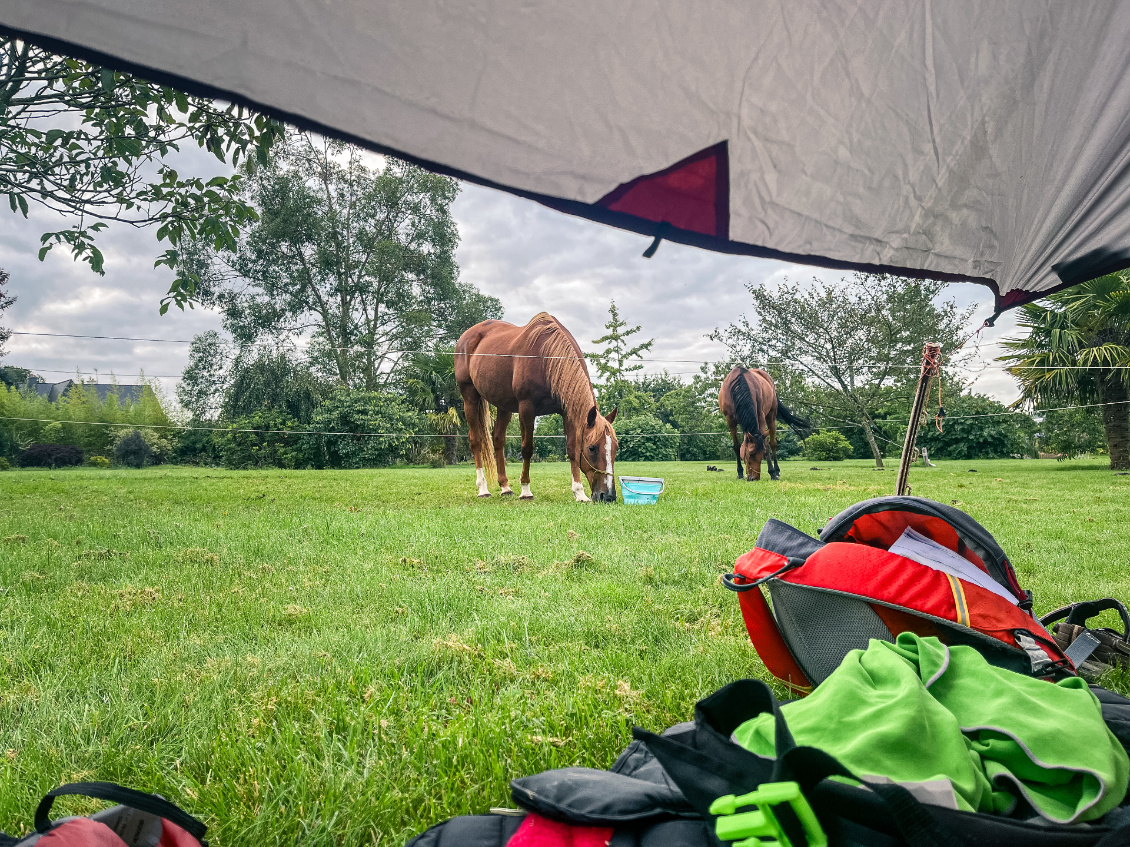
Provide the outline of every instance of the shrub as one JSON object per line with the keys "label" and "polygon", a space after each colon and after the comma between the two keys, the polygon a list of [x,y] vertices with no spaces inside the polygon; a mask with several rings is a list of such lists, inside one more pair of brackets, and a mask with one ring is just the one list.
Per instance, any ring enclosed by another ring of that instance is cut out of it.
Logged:
{"label": "shrub", "polygon": [[152,462],[154,451],[140,431],[135,429],[131,432],[127,433],[117,440],[114,450],[115,459],[118,464],[139,469]]}
{"label": "shrub", "polygon": [[[180,464],[203,465],[214,465],[220,463],[220,449],[216,441],[217,433],[208,429],[199,428],[182,430],[177,433],[175,444],[169,458],[173,463]],[[194,420],[190,425],[208,427],[215,425],[212,423],[202,423]]]}
{"label": "shrub", "polygon": [[[324,432],[349,433],[345,435],[311,435],[304,438],[307,460],[319,466],[341,468],[379,467],[407,461],[410,457],[413,439],[410,434],[426,431],[426,422],[400,398],[386,393],[338,389],[315,413],[309,429]],[[367,433],[382,433],[378,437]]]}
{"label": "shrub", "polygon": [[0,457],[0,471],[7,471],[11,469],[11,465],[9,461],[5,457]]}
{"label": "shrub", "polygon": [[623,461],[675,461],[677,457],[677,438],[662,433],[676,433],[673,428],[664,424],[653,415],[644,414],[616,422],[615,429],[619,444],[617,459]]}
{"label": "shrub", "polygon": [[172,454],[175,446],[174,441],[174,436],[153,428],[140,429],[127,427],[113,430],[111,436],[111,450],[116,456],[119,443],[125,438],[137,435],[149,446],[150,453],[146,463],[150,464],[159,464],[167,460]]}
{"label": "shrub", "polygon": [[837,430],[819,431],[805,439],[805,457],[814,461],[841,461],[852,455],[852,446],[845,436]]}
{"label": "shrub", "polygon": [[1026,415],[1014,413],[1006,406],[984,395],[965,394],[945,399],[945,408],[948,415],[943,424],[943,431],[939,433],[929,413],[918,435],[917,445],[928,448],[930,457],[957,460],[1007,458],[1011,455],[1033,452],[1028,442],[1037,425]]}
{"label": "shrub", "polygon": [[111,464],[110,460],[103,456],[96,455],[88,458],[87,463],[91,466],[97,468],[109,468]]}
{"label": "shrub", "polygon": [[230,422],[226,431],[215,433],[215,443],[225,467],[231,469],[249,469],[275,467],[290,468],[304,465],[303,452],[303,436],[293,435],[286,431],[298,428],[297,422],[279,411],[265,410]]}
{"label": "shrub", "polygon": [[81,449],[69,445],[34,443],[20,453],[19,458],[19,465],[26,467],[47,467],[51,468],[81,465],[84,457]]}

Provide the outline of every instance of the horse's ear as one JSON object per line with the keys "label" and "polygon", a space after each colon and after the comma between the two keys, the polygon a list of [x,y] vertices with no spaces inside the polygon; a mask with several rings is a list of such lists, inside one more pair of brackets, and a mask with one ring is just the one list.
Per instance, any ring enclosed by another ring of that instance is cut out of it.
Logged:
{"label": "horse's ear", "polygon": [[597,409],[595,405],[590,408],[588,413],[587,420],[587,424],[588,428],[593,428],[595,425],[597,413]]}
{"label": "horse's ear", "polygon": [[618,410],[618,405],[613,410],[607,417],[606,419],[610,425],[611,424],[614,423]]}

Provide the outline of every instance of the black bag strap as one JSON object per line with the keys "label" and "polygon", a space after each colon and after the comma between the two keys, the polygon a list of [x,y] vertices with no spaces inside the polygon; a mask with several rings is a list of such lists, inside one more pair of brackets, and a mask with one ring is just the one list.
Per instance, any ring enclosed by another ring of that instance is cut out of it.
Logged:
{"label": "black bag strap", "polygon": [[889,811],[892,821],[909,847],[941,847],[952,844],[955,839],[943,835],[936,821],[923,804],[901,785],[890,783],[870,783],[856,776],[831,755],[820,749],[811,747],[795,747],[778,757],[774,772],[774,781],[795,781],[808,796],[824,780],[833,776],[840,776],[859,782],[878,795]]}
{"label": "black bag strap", "polygon": [[1113,610],[1118,612],[1123,624],[1122,640],[1130,640],[1130,612],[1124,604],[1115,598],[1104,598],[1095,600],[1073,603],[1055,610],[1040,618],[1040,623],[1046,628],[1057,621],[1066,619],[1066,623],[1085,627],[1089,620],[1104,611]]}
{"label": "black bag strap", "polygon": [[206,824],[185,812],[174,804],[157,795],[138,791],[108,782],[81,782],[60,786],[47,793],[40,802],[35,814],[35,830],[40,833],[47,833],[51,827],[50,813],[55,797],[73,795],[96,798],[122,805],[166,819],[185,830],[206,847],[204,836],[207,830]]}
{"label": "black bag strap", "polygon": [[786,564],[773,573],[754,581],[746,581],[745,577],[735,573],[727,573],[722,576],[723,585],[729,590],[739,593],[754,590],[764,583],[803,565],[806,560],[798,557],[788,559]]}
{"label": "black bag strap", "polygon": [[[746,720],[768,712],[773,713],[776,757],[771,773],[756,782],[796,781],[811,800],[818,792],[814,789],[829,777],[838,776],[860,782],[878,798],[876,811],[885,810],[891,823],[909,847],[940,847],[954,843],[953,837],[944,837],[937,823],[926,807],[904,788],[896,784],[868,783],[856,776],[831,755],[817,748],[797,746],[772,690],[763,681],[746,679],[731,684],[695,705],[696,722],[709,734],[725,742],[702,750],[681,745],[673,739],[652,735],[636,728],[632,733],[650,748],[670,775],[675,776],[666,762],[678,760],[700,774],[694,781],[706,784],[680,787],[693,805],[703,806],[726,793],[745,793],[752,788],[746,787],[760,758],[728,740],[736,728]],[[713,796],[699,799],[700,789],[707,789]],[[724,750],[726,759],[718,757]]]}

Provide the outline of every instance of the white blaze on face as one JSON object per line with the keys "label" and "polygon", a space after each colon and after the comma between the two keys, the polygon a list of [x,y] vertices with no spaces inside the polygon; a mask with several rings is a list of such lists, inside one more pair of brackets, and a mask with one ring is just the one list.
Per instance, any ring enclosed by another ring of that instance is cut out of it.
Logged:
{"label": "white blaze on face", "polygon": [[606,470],[605,480],[606,484],[606,490],[609,494],[614,492],[613,481],[613,464],[611,448],[611,435],[606,435],[605,442]]}

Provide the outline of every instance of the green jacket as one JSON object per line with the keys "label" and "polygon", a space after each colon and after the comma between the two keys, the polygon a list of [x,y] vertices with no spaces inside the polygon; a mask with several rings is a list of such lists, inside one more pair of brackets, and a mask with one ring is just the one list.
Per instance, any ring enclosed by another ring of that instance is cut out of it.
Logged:
{"label": "green jacket", "polygon": [[[875,774],[903,784],[950,780],[959,809],[1010,814],[1021,796],[1043,817],[1061,823],[1095,820],[1118,805],[1126,795],[1129,766],[1126,751],[1102,721],[1099,703],[1081,678],[1067,678],[1054,684],[990,666],[973,647],[947,646],[935,638],[902,633],[895,644],[872,640],[867,650],[850,651],[838,669],[807,698],[781,707],[796,743],[826,750],[862,779]],[[774,756],[773,715],[764,714],[739,726],[732,736],[735,742],[759,755]]]}

